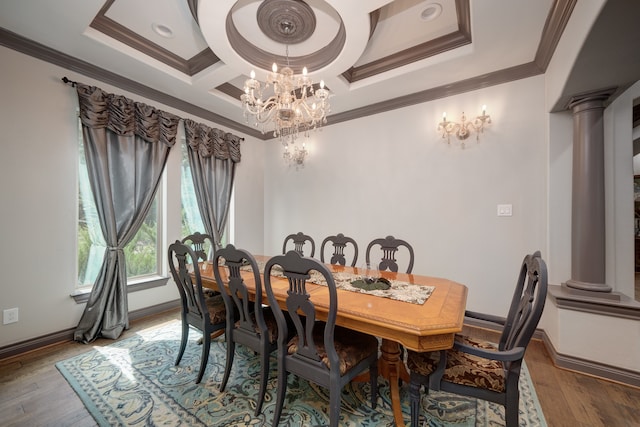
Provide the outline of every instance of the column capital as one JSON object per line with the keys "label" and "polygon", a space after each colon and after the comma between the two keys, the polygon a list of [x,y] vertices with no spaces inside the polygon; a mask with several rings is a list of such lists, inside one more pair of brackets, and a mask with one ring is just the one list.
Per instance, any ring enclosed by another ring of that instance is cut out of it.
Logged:
{"label": "column capital", "polygon": [[[609,99],[616,91],[618,87],[614,87],[575,95],[570,98],[566,106],[567,109],[573,109],[576,107],[588,102],[599,102],[601,105]],[[594,108],[598,105],[593,105]]]}

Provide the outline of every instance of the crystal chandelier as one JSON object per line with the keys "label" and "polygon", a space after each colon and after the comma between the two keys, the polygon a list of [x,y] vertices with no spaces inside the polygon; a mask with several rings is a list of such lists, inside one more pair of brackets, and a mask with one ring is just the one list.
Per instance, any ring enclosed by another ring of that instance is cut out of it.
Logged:
{"label": "crystal chandelier", "polygon": [[[244,84],[244,93],[241,97],[243,112],[247,124],[251,116],[254,120],[254,125],[260,128],[263,133],[273,124],[273,137],[279,137],[285,146],[294,142],[301,131],[307,137],[308,132],[326,123],[326,115],[330,111],[329,98],[329,90],[324,87],[324,81],[321,81],[319,86],[315,88],[307,73],[307,67],[303,68],[302,75],[296,76],[289,66],[289,52],[287,43],[286,48],[287,65],[279,72],[277,65],[273,64],[271,73],[267,76],[267,80],[264,84],[255,79],[255,71],[251,71],[250,79],[246,80]],[[285,21],[281,25],[283,33],[287,34],[292,31],[292,24]]]}

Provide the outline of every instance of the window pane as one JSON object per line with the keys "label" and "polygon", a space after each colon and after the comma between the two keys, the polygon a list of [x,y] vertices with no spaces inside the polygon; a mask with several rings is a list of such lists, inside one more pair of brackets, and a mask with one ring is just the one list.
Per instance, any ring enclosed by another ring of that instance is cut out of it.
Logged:
{"label": "window pane", "polygon": [[[182,160],[181,165],[181,199],[182,235],[183,237],[197,232],[206,233],[199,210],[196,198],[191,170],[189,163],[186,142],[181,145]],[[226,246],[228,242],[229,228],[229,221],[226,222],[221,241],[222,246]],[[207,253],[210,253],[207,247]]]}
{"label": "window pane", "polygon": [[[90,186],[81,135],[79,139],[78,231],[77,253],[78,259],[78,287],[93,286],[102,265],[106,246],[99,223],[94,199]],[[158,207],[160,192],[158,192],[150,210],[136,235],[124,249],[127,268],[127,276],[128,280],[143,276],[160,274],[159,270],[158,233],[160,223]]]}
{"label": "window pane", "polygon": [[158,224],[157,217],[157,195],[143,223],[137,233],[129,244],[124,248],[127,270],[127,278],[130,279],[148,275],[156,274],[158,270],[157,258],[158,260],[157,239]]}
{"label": "window pane", "polygon": [[181,206],[182,228],[182,237],[198,232],[206,233],[198,207],[188,157],[186,144],[182,143],[181,148],[182,159],[181,166]]}

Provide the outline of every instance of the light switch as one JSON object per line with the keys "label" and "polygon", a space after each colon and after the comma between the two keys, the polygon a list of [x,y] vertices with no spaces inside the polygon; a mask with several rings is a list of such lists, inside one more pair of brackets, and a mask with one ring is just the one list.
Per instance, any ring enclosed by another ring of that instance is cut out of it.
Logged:
{"label": "light switch", "polygon": [[512,204],[500,204],[498,205],[497,206],[497,216],[512,216]]}

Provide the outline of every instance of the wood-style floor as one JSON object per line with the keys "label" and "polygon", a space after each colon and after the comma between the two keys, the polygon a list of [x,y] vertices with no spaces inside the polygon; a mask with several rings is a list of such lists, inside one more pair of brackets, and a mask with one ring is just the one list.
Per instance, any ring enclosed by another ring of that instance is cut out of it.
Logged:
{"label": "wood-style floor", "polygon": [[[54,366],[56,362],[87,351],[91,346],[76,343],[63,343],[0,361],[0,426],[94,426],[95,422],[73,390]],[[640,389],[633,388],[560,369],[554,367],[542,342],[533,340],[527,351],[526,361],[547,422],[550,427],[627,427],[640,426]],[[122,337],[130,336],[140,330],[179,318],[179,311],[171,311],[132,322],[129,330]],[[495,339],[495,332],[469,328],[465,333],[472,333],[490,339]],[[114,341],[102,339],[91,344],[98,346],[109,345]]]}

